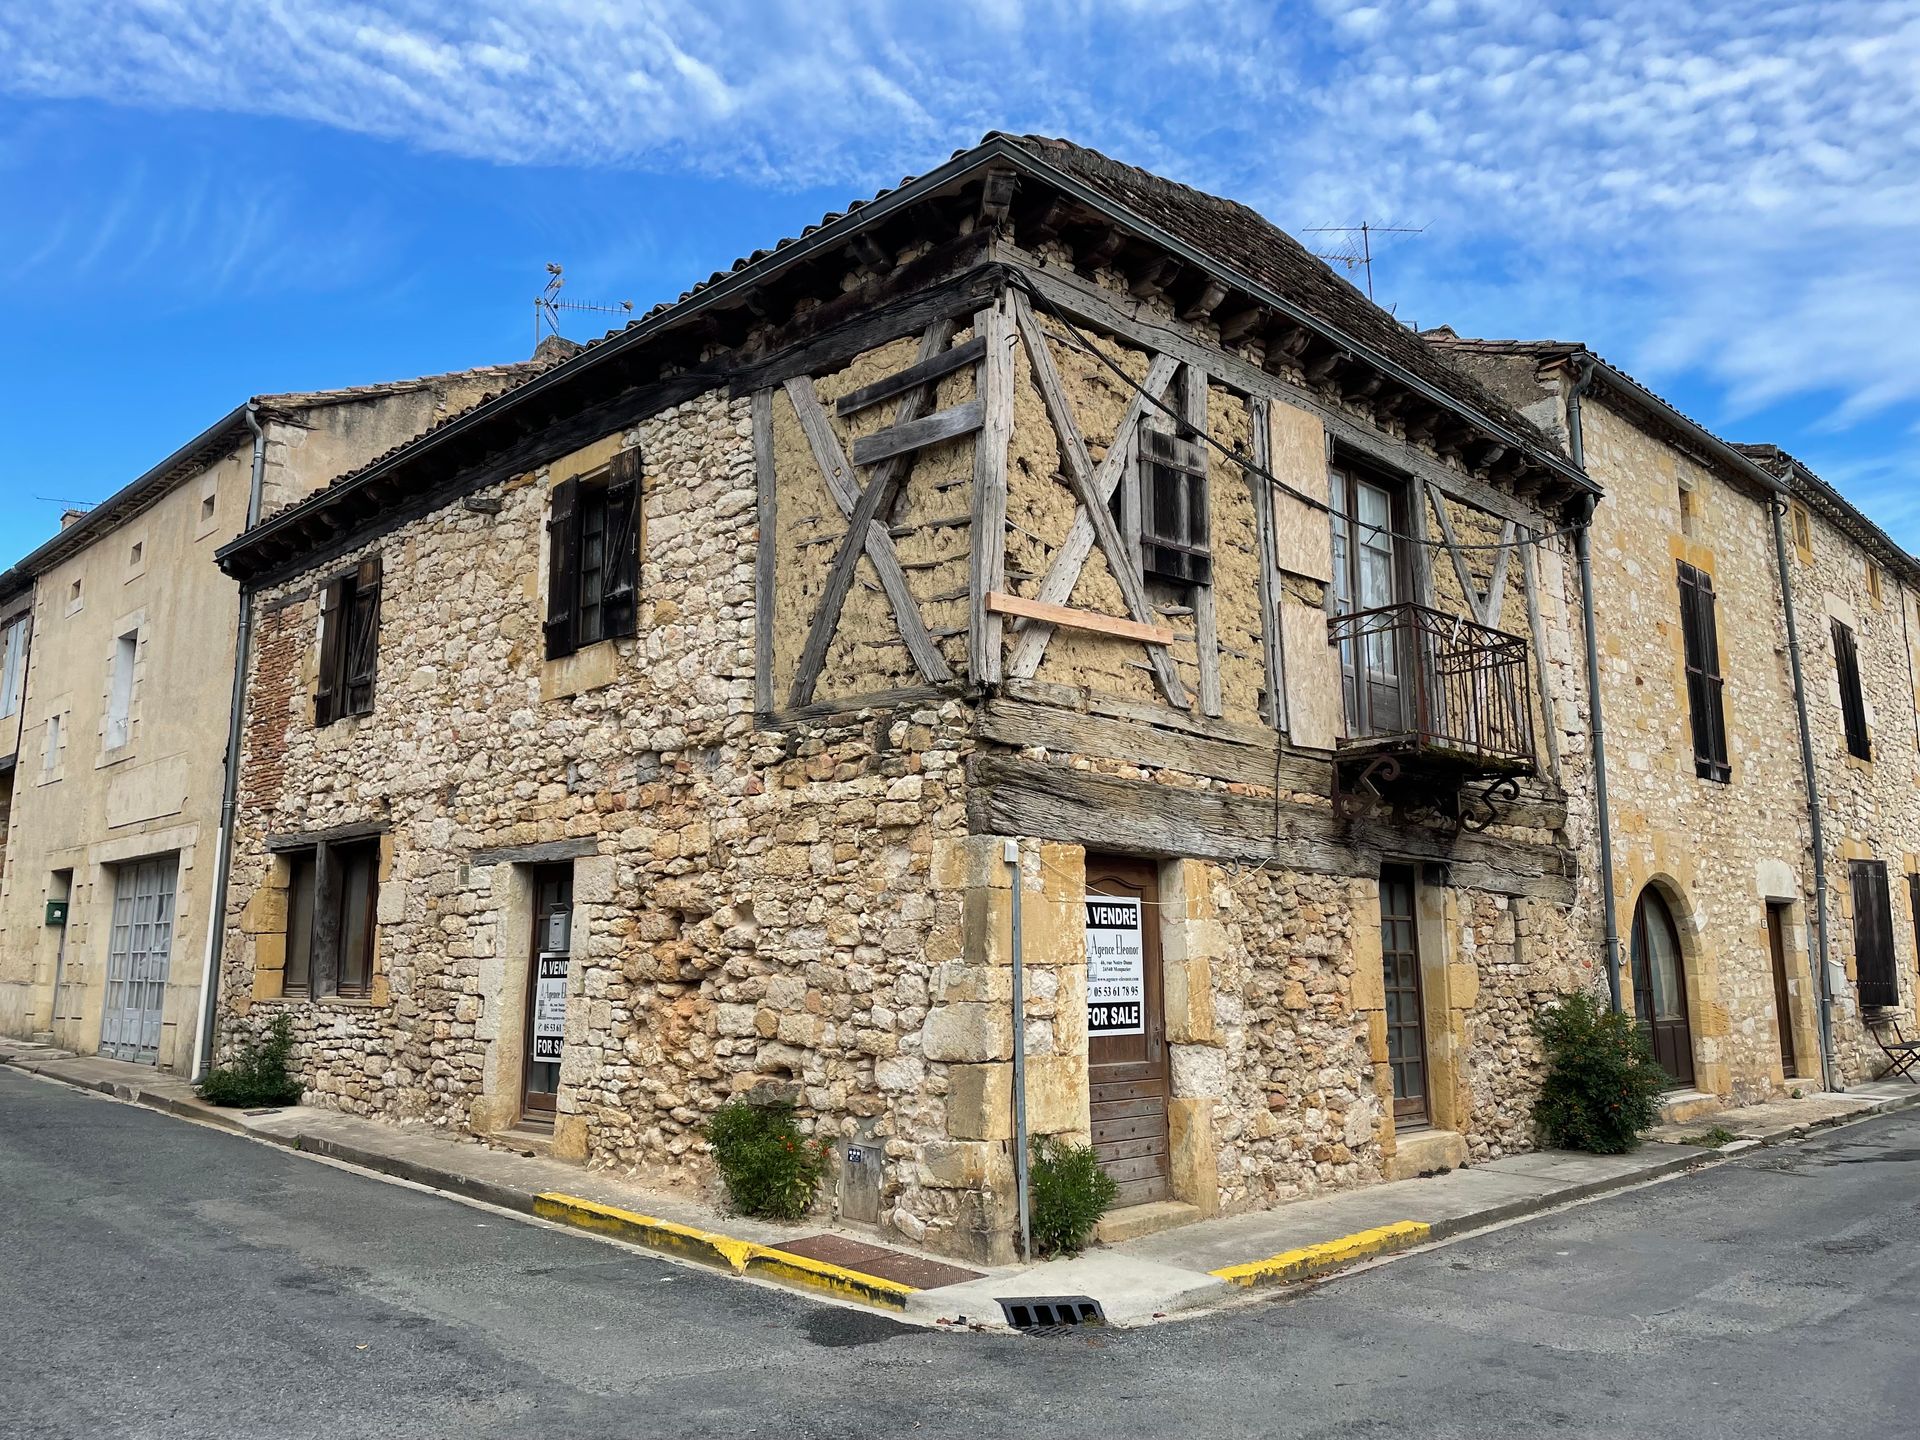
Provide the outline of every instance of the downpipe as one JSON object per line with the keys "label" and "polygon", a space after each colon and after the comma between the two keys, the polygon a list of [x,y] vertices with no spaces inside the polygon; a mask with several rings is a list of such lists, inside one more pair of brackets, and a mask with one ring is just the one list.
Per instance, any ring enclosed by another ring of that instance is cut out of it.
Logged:
{"label": "downpipe", "polygon": [[[1593,518],[1597,503],[1589,498],[1584,517],[1575,532],[1585,645],[1604,935],[1610,1010],[1623,1012],[1621,961],[1611,830],[1605,728],[1600,679],[1590,541]],[[1584,471],[1584,444],[1581,399],[1594,382],[1595,362],[1591,355],[1583,355],[1567,400],[1570,457]]]}
{"label": "downpipe", "polygon": [[[239,602],[221,807],[214,861],[214,888],[208,916],[208,932],[203,964],[199,1013],[191,1076],[195,1084],[204,1077],[213,1053],[217,993],[224,938],[232,840],[237,808],[241,735],[250,655],[253,609],[250,593],[242,586]],[[266,438],[254,404],[248,403],[242,416],[253,437],[250,482],[245,527],[250,532],[259,522],[263,499]]]}
{"label": "downpipe", "polygon": [[1828,912],[1829,901],[1821,799],[1804,680],[1784,522],[1785,500],[1777,497],[1769,504],[1780,585],[1808,808],[1815,887],[1815,927],[1818,974],[1814,985],[1818,1004],[1822,1075],[1825,1088],[1838,1093],[1842,1088],[1834,1056]]}

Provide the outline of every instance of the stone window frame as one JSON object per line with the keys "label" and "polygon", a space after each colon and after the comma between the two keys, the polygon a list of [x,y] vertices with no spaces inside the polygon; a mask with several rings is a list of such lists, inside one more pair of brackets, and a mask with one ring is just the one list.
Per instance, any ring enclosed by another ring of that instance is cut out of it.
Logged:
{"label": "stone window frame", "polygon": [[30,611],[25,611],[0,621],[0,718],[8,718],[18,713],[24,706],[32,615]]}
{"label": "stone window frame", "polygon": [[[546,661],[563,660],[606,642],[638,635],[638,603],[644,543],[642,455],[637,445],[616,450],[603,466],[563,479],[549,488],[545,528],[546,614],[543,627]],[[588,523],[598,518],[599,563],[590,570],[583,561]],[[589,574],[599,577],[590,606],[583,602],[582,586]],[[588,612],[594,617],[589,634],[582,634],[582,616]]]}
{"label": "stone window frame", "polygon": [[[278,837],[269,840],[269,870],[242,915],[242,930],[252,935],[254,951],[253,999],[362,1008],[385,1007],[391,1000],[382,935],[391,892],[394,849],[392,836],[383,830],[364,827],[348,827],[321,835]],[[338,955],[329,968],[323,955],[309,950],[307,984],[290,984],[296,884],[302,862],[317,864],[323,851],[330,857],[372,847],[366,899],[365,983],[341,987]],[[332,986],[315,991],[316,974],[324,985],[331,975]]]}
{"label": "stone window frame", "polygon": [[1711,570],[1682,559],[1676,561],[1682,637],[1682,661],[1690,724],[1689,731],[1697,777],[1717,783],[1730,784],[1732,776],[1725,710],[1725,685],[1717,628],[1717,595]]}
{"label": "stone window frame", "polygon": [[[101,701],[98,766],[118,764],[137,754],[137,740],[140,733],[150,634],[146,611],[139,610],[120,617],[112,627],[112,638]],[[115,739],[116,706],[115,694],[120,676],[122,655],[130,655],[129,667],[126,672],[124,732]]]}

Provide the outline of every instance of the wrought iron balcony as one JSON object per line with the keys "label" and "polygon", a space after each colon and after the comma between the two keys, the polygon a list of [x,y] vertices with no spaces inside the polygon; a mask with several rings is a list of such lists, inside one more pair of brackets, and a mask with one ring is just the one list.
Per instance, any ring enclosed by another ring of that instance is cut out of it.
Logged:
{"label": "wrought iron balcony", "polygon": [[1329,621],[1330,640],[1339,651],[1348,731],[1336,758],[1336,785],[1341,792],[1365,787],[1402,803],[1411,789],[1425,804],[1460,820],[1459,787],[1477,777],[1498,777],[1478,808],[1487,812],[1496,787],[1512,793],[1511,779],[1535,769],[1527,640],[1417,604],[1405,603],[1338,616]]}

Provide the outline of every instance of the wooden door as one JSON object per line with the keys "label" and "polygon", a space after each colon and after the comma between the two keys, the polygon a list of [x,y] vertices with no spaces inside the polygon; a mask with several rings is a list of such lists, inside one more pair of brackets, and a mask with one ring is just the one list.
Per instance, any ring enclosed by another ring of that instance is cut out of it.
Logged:
{"label": "wooden door", "polygon": [[1786,936],[1787,905],[1768,903],[1767,913],[1776,1025],[1784,1077],[1795,1078],[1798,1073],[1788,987]]}
{"label": "wooden door", "polygon": [[525,1009],[522,1119],[537,1124],[551,1124],[555,1111],[561,1064],[560,1029],[563,1025],[571,943],[572,874],[571,865],[538,867],[534,873],[535,906]]}
{"label": "wooden door", "polygon": [[1650,888],[1643,893],[1634,915],[1631,944],[1635,1012],[1639,1023],[1649,1037],[1653,1053],[1675,1087],[1692,1086],[1695,1077],[1685,984],[1678,934],[1666,902]]}
{"label": "wooden door", "polygon": [[1384,866],[1380,884],[1381,934],[1389,1066],[1392,1071],[1395,1121],[1418,1125],[1429,1120],[1424,1005],[1418,944],[1415,879],[1412,867]]}
{"label": "wooden door", "polygon": [[1156,866],[1141,860],[1089,855],[1086,861],[1090,1101],[1092,1142],[1101,1167],[1118,1182],[1116,1208],[1165,1199],[1171,1195],[1168,1131],[1169,1066],[1164,1023]]}

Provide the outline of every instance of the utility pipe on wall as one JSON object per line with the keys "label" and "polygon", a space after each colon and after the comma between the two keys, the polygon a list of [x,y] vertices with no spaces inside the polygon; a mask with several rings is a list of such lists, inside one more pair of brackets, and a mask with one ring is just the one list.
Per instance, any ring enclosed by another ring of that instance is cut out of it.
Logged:
{"label": "utility pipe on wall", "polygon": [[[191,1075],[196,1082],[204,1075],[212,1056],[216,1010],[215,1000],[223,945],[232,838],[236,812],[246,675],[249,666],[253,609],[250,596],[243,587],[239,603],[221,807],[214,861],[214,889],[208,915],[208,932],[203,966],[199,1016]],[[262,511],[266,439],[255,405],[249,402],[242,416],[253,437],[250,483],[245,525],[248,531],[257,525]]]}
{"label": "utility pipe on wall", "polygon": [[[1783,515],[1786,501],[1778,496],[1770,504],[1801,753],[1808,808],[1815,886],[1815,927],[1818,974],[1814,985],[1819,1007],[1819,1036],[1823,1084],[1830,1092],[1842,1089],[1833,1053],[1831,979],[1829,965],[1828,893],[1821,799],[1806,696]],[[1790,1017],[1781,1017],[1781,1024],[1790,1023]]]}
{"label": "utility pipe on wall", "polygon": [[1024,1263],[1031,1263],[1030,1187],[1025,1086],[1024,989],[1022,942],[1022,881],[1019,842],[1009,838],[1004,843],[1003,857],[1009,868],[1012,894],[1011,927],[1011,985],[1013,1066],[1012,1079],[1016,1185],[1020,1227],[1021,1256]]}
{"label": "utility pipe on wall", "polygon": [[[1605,732],[1600,679],[1590,547],[1590,536],[1596,503],[1589,499],[1584,520],[1575,532],[1585,643],[1604,932],[1610,1007],[1616,1013],[1623,1011],[1621,963],[1607,776]],[[1582,355],[1567,400],[1570,454],[1574,464],[1584,470],[1584,444],[1581,399],[1594,382],[1594,357]]]}

